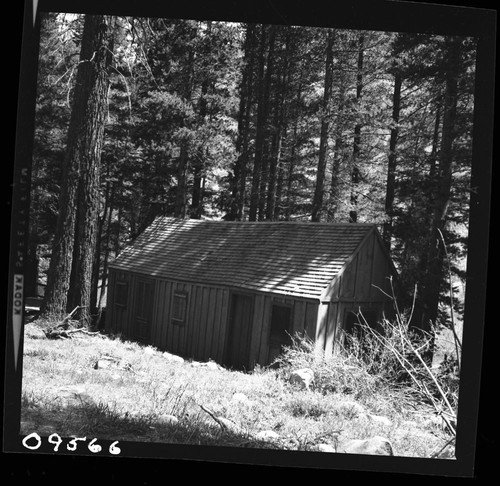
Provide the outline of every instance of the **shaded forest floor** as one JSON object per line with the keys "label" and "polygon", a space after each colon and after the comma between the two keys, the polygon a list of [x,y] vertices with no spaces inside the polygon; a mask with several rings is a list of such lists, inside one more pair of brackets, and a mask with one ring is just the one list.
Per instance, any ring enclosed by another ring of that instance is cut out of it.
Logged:
{"label": "shaded forest floor", "polygon": [[92,437],[105,440],[263,448],[268,449],[342,452],[342,445],[354,439],[367,439],[378,436],[390,441],[395,456],[418,457],[431,457],[442,449],[451,438],[429,406],[418,402],[405,389],[387,388],[376,391],[365,389],[360,381],[359,389],[338,388],[327,393],[311,389],[302,389],[289,383],[278,369],[257,369],[250,374],[226,369],[212,362],[202,363],[187,360],[155,349],[102,334],[73,333],[71,339],[48,340],[43,331],[47,323],[36,321],[25,326],[21,435],[37,432],[41,437],[56,433],[61,437]]}

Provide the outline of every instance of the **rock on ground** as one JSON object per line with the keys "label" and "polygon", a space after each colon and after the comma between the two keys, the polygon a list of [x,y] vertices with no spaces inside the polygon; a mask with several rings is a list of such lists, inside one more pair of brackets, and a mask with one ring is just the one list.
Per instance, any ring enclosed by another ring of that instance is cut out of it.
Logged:
{"label": "rock on ground", "polygon": [[349,441],[339,448],[339,452],[342,452],[354,454],[375,455],[386,455],[390,456],[394,455],[391,443],[383,437],[376,436],[368,439],[354,439]]}
{"label": "rock on ground", "polygon": [[319,444],[315,446],[313,450],[320,452],[334,453],[338,451],[336,449],[334,446],[327,444]]}
{"label": "rock on ground", "polygon": [[290,383],[299,385],[302,389],[309,389],[314,380],[314,372],[309,368],[303,368],[301,369],[295,370],[291,372],[288,379]]}
{"label": "rock on ground", "polygon": [[259,432],[258,432],[255,437],[259,440],[274,440],[279,439],[279,435],[275,432],[271,430],[264,430]]}
{"label": "rock on ground", "polygon": [[158,417],[161,422],[165,424],[174,425],[178,424],[179,421],[177,417],[173,415],[167,414],[163,414]]}

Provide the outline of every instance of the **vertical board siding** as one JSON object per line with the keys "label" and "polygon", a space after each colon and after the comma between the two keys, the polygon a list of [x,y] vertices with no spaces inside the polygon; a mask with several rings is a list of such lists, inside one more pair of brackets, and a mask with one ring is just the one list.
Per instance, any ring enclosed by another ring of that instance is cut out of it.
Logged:
{"label": "vertical board siding", "polygon": [[109,272],[107,287],[107,302],[112,304],[106,309],[105,331],[109,332],[117,333],[117,325],[116,318],[114,290],[115,284],[115,272],[111,270]]}
{"label": "vertical board siding", "polygon": [[355,297],[356,279],[357,268],[358,258],[358,254],[353,259],[347,266],[344,271],[340,279],[340,290],[339,297],[340,299],[347,298],[351,298]]}
{"label": "vertical board siding", "polygon": [[355,295],[356,299],[361,301],[370,299],[372,285],[374,258],[374,244],[376,243],[374,234],[371,235],[360,250],[358,255],[357,274]]}
{"label": "vertical board siding", "polygon": [[204,361],[208,360],[210,358],[212,350],[212,343],[214,331],[215,324],[214,320],[215,316],[215,308],[217,303],[216,294],[216,289],[210,287],[209,292],[207,318],[205,339],[203,343],[203,351],[201,357]]}
{"label": "vertical board siding", "polygon": [[331,354],[333,350],[334,346],[336,332],[337,326],[337,321],[338,303],[328,303],[328,311],[326,333],[325,354]]}
{"label": "vertical board siding", "polygon": [[306,314],[306,302],[300,300],[295,302],[293,309],[292,331],[293,335],[298,334],[302,334],[306,326],[305,318]]}
{"label": "vertical board siding", "polygon": [[305,328],[306,332],[310,339],[315,340],[316,331],[318,304],[314,303],[307,302],[306,305]]}
{"label": "vertical board siding", "polygon": [[129,280],[130,289],[128,293],[128,300],[131,304],[127,306],[126,313],[127,316],[126,321],[126,335],[133,339],[133,330],[133,324],[134,318],[133,314],[135,307],[136,293],[135,288],[136,290],[136,279],[134,275],[131,275],[130,282]]}
{"label": "vertical board siding", "polygon": [[187,306],[185,316],[185,321],[182,326],[181,335],[181,340],[180,345],[179,354],[184,357],[191,357],[192,330],[196,305],[197,285],[190,285],[186,288],[186,292],[188,292],[187,299]]}
{"label": "vertical board siding", "polygon": [[385,256],[380,242],[376,240],[374,247],[374,259],[371,295],[372,300],[377,301],[386,301],[387,299],[381,291],[380,289],[391,295],[392,290],[388,279],[388,275],[391,275],[389,268],[389,264]]}
{"label": "vertical board siding", "polygon": [[194,357],[197,361],[203,359],[204,350],[207,331],[208,315],[209,300],[210,290],[206,287],[202,287],[202,293],[201,310],[200,319],[197,323],[197,331],[198,337],[196,351]]}
{"label": "vertical board siding", "polygon": [[225,348],[225,344],[227,339],[228,331],[228,325],[229,303],[229,291],[225,289],[222,289],[222,302],[221,317],[219,331],[219,343],[218,348],[217,359],[219,363],[223,362],[224,358]]}
{"label": "vertical board siding", "polygon": [[272,298],[267,295],[264,298],[264,311],[262,321],[262,331],[261,335],[260,344],[259,363],[269,364],[269,338],[271,334],[271,316],[273,304]]}
{"label": "vertical board siding", "polygon": [[264,317],[264,295],[256,295],[254,301],[254,312],[252,322],[252,330],[250,342],[250,351],[249,356],[250,366],[253,366],[255,363],[260,362],[260,353],[261,345],[262,329],[262,325]]}
{"label": "vertical board siding", "polygon": [[328,303],[321,303],[318,307],[317,320],[315,341],[320,349],[325,349],[328,323]]}
{"label": "vertical board siding", "polygon": [[195,354],[196,342],[196,324],[199,320],[200,316],[200,305],[199,301],[201,294],[201,289],[199,285],[195,285],[193,289],[193,293],[190,305],[191,318],[187,324],[188,327],[187,332],[187,341],[186,352],[188,357],[193,358]]}
{"label": "vertical board siding", "polygon": [[186,352],[187,330],[187,324],[189,316],[189,311],[191,306],[191,302],[193,287],[194,286],[190,284],[186,284],[184,287],[184,291],[186,292],[186,306],[184,318],[184,322],[179,327],[179,345],[178,354],[185,357]]}
{"label": "vertical board siding", "polygon": [[219,353],[220,343],[220,331],[222,316],[222,310],[223,292],[221,289],[217,289],[216,294],[215,314],[214,315],[212,336],[211,347],[209,358],[215,361],[217,361]]}

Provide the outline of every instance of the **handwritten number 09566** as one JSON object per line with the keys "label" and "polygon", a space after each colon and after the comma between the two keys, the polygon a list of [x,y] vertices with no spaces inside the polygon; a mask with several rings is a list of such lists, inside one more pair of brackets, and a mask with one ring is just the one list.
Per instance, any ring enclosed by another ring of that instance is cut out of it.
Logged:
{"label": "handwritten number 09566", "polygon": [[[35,432],[33,432],[25,437],[22,442],[27,449],[34,450],[38,449],[41,445],[42,441],[41,437]],[[53,432],[47,439],[49,443],[54,445],[54,450],[55,452],[59,451],[59,446],[63,443],[63,439],[57,434]],[[77,448],[77,441],[87,441],[86,437],[81,438],[75,437],[69,441],[66,447],[68,451],[75,451]],[[102,446],[96,443],[97,439],[93,438],[89,443],[87,447],[93,453],[98,453],[102,451]],[[117,445],[119,441],[114,441],[109,447],[109,453],[116,455],[120,454],[121,450]],[[31,444],[29,443],[32,438],[35,442],[35,444]]]}

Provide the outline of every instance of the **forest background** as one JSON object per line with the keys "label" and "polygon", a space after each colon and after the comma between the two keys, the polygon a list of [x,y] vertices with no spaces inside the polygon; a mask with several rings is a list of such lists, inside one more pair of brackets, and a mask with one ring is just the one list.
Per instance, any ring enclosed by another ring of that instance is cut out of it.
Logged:
{"label": "forest background", "polygon": [[[376,223],[399,272],[401,306],[414,305],[413,325],[429,331],[431,324],[450,325],[450,286],[455,319],[462,314],[467,250],[474,100],[475,40],[467,37],[232,22],[58,14],[46,13],[41,21],[27,272],[28,296],[37,294],[36,282],[46,283],[43,311],[63,315],[78,305],[85,307],[80,320],[88,324],[104,307],[108,263],[160,213],[180,217],[261,221],[291,220]],[[89,106],[94,102],[93,117],[80,107]]]}

